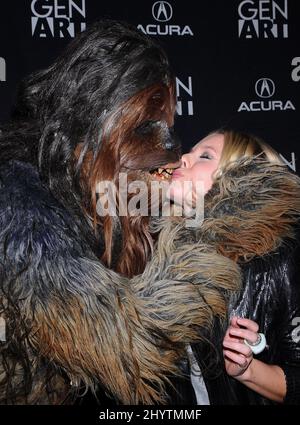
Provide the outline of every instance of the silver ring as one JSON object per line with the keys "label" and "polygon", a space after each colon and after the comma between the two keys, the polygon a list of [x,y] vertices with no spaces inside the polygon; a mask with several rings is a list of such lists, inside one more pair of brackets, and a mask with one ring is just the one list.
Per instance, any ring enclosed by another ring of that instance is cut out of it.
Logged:
{"label": "silver ring", "polygon": [[266,339],[264,334],[262,333],[258,333],[259,337],[255,343],[250,343],[245,339],[244,338],[244,343],[250,348],[253,354],[258,354],[262,352],[265,348],[267,344],[266,343]]}
{"label": "silver ring", "polygon": [[256,346],[260,344],[262,340],[261,334],[259,332],[258,335],[257,340],[253,343],[248,340],[246,340],[248,345],[252,347]]}

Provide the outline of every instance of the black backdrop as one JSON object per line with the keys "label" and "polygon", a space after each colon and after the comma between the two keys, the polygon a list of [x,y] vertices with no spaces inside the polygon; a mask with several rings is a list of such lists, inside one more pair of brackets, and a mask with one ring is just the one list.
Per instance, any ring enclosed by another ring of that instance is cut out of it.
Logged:
{"label": "black backdrop", "polygon": [[165,1],[139,0],[5,0],[0,3],[0,122],[7,121],[15,96],[18,82],[28,73],[48,65],[57,56],[68,41],[92,22],[102,17],[121,19],[135,24],[139,29],[160,40],[168,53],[177,77],[178,114],[175,125],[185,151],[207,133],[221,126],[225,126],[250,132],[262,137],[277,149],[294,170],[300,155],[300,0],[171,0]]}

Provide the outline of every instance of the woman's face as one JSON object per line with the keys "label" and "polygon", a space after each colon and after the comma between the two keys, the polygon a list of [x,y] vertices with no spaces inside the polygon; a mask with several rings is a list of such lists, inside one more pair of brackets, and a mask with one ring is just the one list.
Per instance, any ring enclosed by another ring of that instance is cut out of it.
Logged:
{"label": "woman's face", "polygon": [[181,159],[181,166],[173,172],[170,193],[170,198],[176,201],[180,202],[187,197],[186,186],[183,185],[183,182],[192,182],[193,191],[195,194],[196,182],[202,182],[204,194],[211,188],[213,181],[213,174],[217,169],[219,165],[224,143],[224,136],[221,134],[212,134],[203,139],[193,147],[189,153],[183,155]]}

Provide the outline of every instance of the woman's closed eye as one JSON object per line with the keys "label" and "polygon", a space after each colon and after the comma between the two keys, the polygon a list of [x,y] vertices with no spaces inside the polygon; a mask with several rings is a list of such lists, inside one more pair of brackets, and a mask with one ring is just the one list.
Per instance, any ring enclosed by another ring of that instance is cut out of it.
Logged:
{"label": "woman's closed eye", "polygon": [[205,152],[203,153],[198,157],[201,158],[208,159],[212,159],[212,157],[209,153]]}

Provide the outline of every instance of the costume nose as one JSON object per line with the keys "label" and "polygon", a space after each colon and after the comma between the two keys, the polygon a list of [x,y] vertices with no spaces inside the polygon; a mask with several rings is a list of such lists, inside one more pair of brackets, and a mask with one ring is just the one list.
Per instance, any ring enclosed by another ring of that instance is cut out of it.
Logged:
{"label": "costume nose", "polygon": [[168,150],[176,150],[180,148],[181,146],[181,142],[179,138],[176,133],[175,133],[173,128],[170,128],[168,132],[168,136],[166,140],[165,141],[165,149]]}

